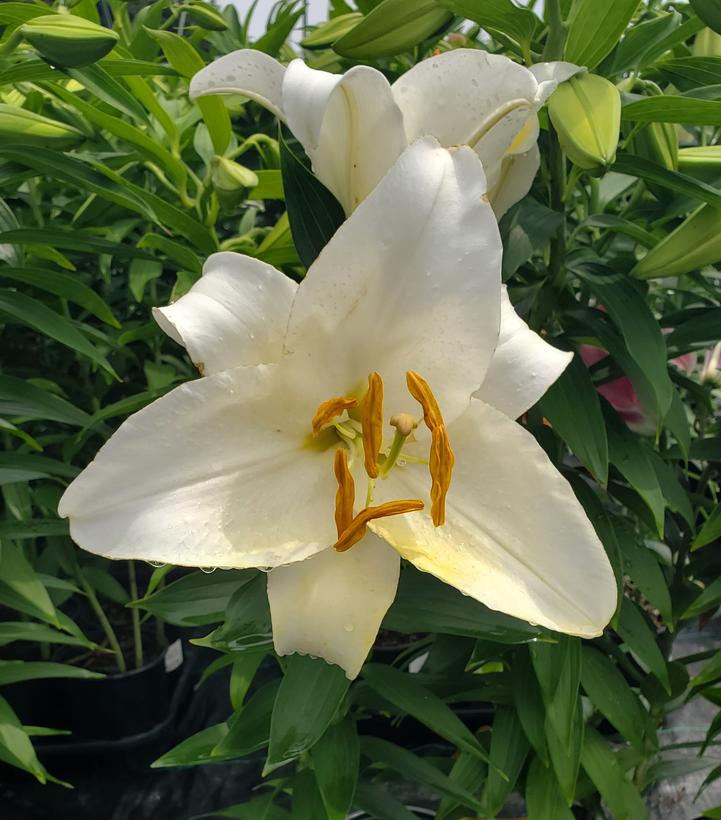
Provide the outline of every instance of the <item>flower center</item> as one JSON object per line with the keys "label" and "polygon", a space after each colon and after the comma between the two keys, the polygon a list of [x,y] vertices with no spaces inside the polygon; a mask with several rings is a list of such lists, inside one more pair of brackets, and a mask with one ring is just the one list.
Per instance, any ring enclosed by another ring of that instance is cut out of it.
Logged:
{"label": "flower center", "polygon": [[[333,546],[338,551],[345,551],[361,540],[371,520],[421,510],[425,506],[420,499],[405,499],[372,506],[375,481],[379,478],[384,479],[400,461],[428,463],[431,479],[431,516],[435,527],[445,523],[445,503],[451,480],[454,458],[445,424],[437,401],[427,382],[418,373],[407,371],[406,382],[411,396],[421,405],[424,422],[432,434],[428,462],[403,453],[403,449],[421,422],[409,413],[401,413],[391,417],[390,424],[396,430],[390,446],[383,452],[383,434],[384,418],[383,407],[384,389],[382,377],[376,372],[369,374],[367,391],[361,400],[351,397],[334,397],[320,404],[310,424],[315,438],[329,427],[333,428],[344,445],[335,451],[334,471],[338,487],[335,500],[335,520],[338,538]],[[359,453],[362,444],[363,461],[368,480],[365,506],[354,516],[355,484],[349,464]]]}

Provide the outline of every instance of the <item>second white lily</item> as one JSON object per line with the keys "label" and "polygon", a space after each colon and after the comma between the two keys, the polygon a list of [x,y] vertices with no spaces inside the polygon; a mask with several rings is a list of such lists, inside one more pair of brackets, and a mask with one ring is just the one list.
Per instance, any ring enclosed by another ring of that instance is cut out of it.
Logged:
{"label": "second white lily", "polygon": [[377,69],[359,65],[340,75],[310,68],[298,58],[286,67],[262,52],[244,48],[217,60],[193,76],[190,92],[192,98],[215,94],[240,94],[261,104],[287,124],[310,158],[316,175],[333,193],[349,215],[377,184],[408,144],[425,135],[435,136],[443,146],[469,145],[479,155],[485,170],[489,197],[498,218],[528,192],[540,164],[536,143],[539,130],[537,112],[559,84],[581,70],[573,64],[561,62],[539,64],[527,69],[506,57],[475,49],[457,49],[421,61],[391,85]]}
{"label": "second white lily", "polygon": [[113,558],[140,559],[196,566],[272,568],[267,581],[275,645],[279,654],[309,653],[341,666],[351,678],[358,674],[396,590],[401,556],[494,609],[574,635],[599,635],[616,606],[615,580],[602,546],[572,491],[533,438],[511,418],[533,405],[569,360],[544,342],[515,316],[499,342],[501,245],[480,162],[468,147],[447,151],[428,137],[413,144],[331,240],[298,286],[272,267],[238,254],[218,253],[208,260],[202,278],[184,298],[155,314],[162,327],[184,346],[206,377],[184,384],[127,420],[64,494],[58,511],[70,519],[71,536],[85,549]]}

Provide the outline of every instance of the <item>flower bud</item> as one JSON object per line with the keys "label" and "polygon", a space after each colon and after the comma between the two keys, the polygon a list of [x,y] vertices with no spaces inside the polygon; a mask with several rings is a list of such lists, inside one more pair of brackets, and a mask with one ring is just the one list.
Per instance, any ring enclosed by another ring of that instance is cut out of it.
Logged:
{"label": "flower bud", "polygon": [[633,138],[633,153],[647,158],[669,170],[678,171],[678,158],[679,154],[678,141],[675,125],[671,123],[649,123],[640,130]]}
{"label": "flower bud", "polygon": [[112,50],[120,38],[116,32],[78,16],[66,14],[50,14],[34,18],[26,22],[19,28],[19,32],[42,56],[55,65],[67,67],[83,67],[98,61]]}
{"label": "flower bud", "polygon": [[721,145],[710,145],[685,148],[680,149],[678,155],[678,170],[683,173],[705,181],[713,181],[721,176]]}
{"label": "flower bud", "polygon": [[703,28],[695,37],[692,49],[692,53],[694,57],[712,57],[721,56],[721,35],[709,28]]}
{"label": "flower bud", "polygon": [[551,96],[548,106],[548,112],[563,150],[576,165],[585,170],[599,172],[614,162],[619,137],[621,110],[621,99],[617,88],[609,81],[595,74],[581,73],[561,84]]}
{"label": "flower bud", "polygon": [[721,208],[705,204],[694,211],[674,230],[649,251],[637,264],[630,274],[641,279],[657,278],[685,274],[721,260]]}
{"label": "flower bud", "polygon": [[369,59],[392,56],[414,47],[426,39],[442,30],[453,18],[453,13],[439,6],[436,0],[384,0],[377,5],[350,31],[333,44],[333,50],[342,56],[357,59]]}
{"label": "flower bud", "polygon": [[82,133],[73,127],[12,105],[0,103],[0,144],[17,144],[29,147],[43,147],[63,149],[75,145],[83,139]]}
{"label": "flower bud", "polygon": [[322,48],[330,46],[350,31],[359,23],[363,16],[360,12],[348,12],[350,13],[340,15],[329,20],[314,30],[306,37],[302,40],[300,45],[305,49],[311,49]]}
{"label": "flower bud", "polygon": [[231,207],[239,201],[247,189],[253,188],[258,185],[258,177],[253,171],[233,161],[221,156],[215,156],[212,162],[212,170],[211,177],[214,188],[222,204],[226,207]]}

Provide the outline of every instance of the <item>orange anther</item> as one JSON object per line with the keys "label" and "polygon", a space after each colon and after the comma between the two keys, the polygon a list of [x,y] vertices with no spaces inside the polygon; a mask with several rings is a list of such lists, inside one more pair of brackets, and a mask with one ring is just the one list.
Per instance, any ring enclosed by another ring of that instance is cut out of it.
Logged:
{"label": "orange anther", "polygon": [[355,498],[355,486],[353,477],[348,466],[346,449],[340,448],[335,451],[334,470],[338,485],[335,501],[335,519],[338,537],[351,525],[353,518],[353,509]]}
{"label": "orange anther", "polygon": [[318,436],[323,427],[345,411],[356,407],[358,403],[356,399],[347,397],[335,397],[321,403],[318,407],[314,415],[311,423],[314,436]]}
{"label": "orange anther", "polygon": [[445,506],[446,496],[451,482],[453,465],[456,460],[451,449],[449,439],[445,425],[440,425],[432,430],[432,440],[430,452],[429,467],[432,480],[431,495],[431,515],[434,525],[438,527],[445,523]]}
{"label": "orange anther", "polygon": [[336,551],[342,552],[347,550],[360,541],[366,533],[368,523],[375,519],[422,510],[424,506],[422,500],[401,500],[389,502],[373,507],[367,507],[354,517],[351,523],[340,536],[337,542],[333,545]]}
{"label": "orange anther", "polygon": [[362,409],[362,432],[364,452],[364,462],[366,471],[369,477],[377,478],[379,473],[376,461],[379,452],[382,446],[383,428],[383,405],[384,387],[382,378],[376,371],[368,376],[368,390],[363,400]]}
{"label": "orange anther", "polygon": [[424,420],[428,428],[432,431],[437,427],[443,424],[443,418],[438,404],[427,382],[417,373],[413,371],[408,371],[406,375],[407,388],[415,400],[419,402],[423,410],[424,416]]}

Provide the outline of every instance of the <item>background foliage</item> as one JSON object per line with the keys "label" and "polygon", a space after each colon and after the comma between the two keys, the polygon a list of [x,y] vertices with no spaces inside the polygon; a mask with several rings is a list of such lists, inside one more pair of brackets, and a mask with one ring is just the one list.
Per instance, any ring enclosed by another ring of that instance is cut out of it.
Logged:
{"label": "background foliage", "polygon": [[[141,664],[164,647],[164,623],[204,628],[197,642],[220,653],[206,674],[231,667],[228,721],[205,729],[162,756],[155,766],[199,765],[256,754],[266,758],[264,788],[232,817],[342,819],[352,806],[382,820],[411,817],[385,786],[399,780],[422,784],[440,798],[437,817],[496,816],[513,790],[524,793],[531,820],[600,816],[602,805],[619,820],[646,817],[643,794],[659,778],[709,768],[708,784],[721,774],[713,748],[721,720],[715,719],[692,759],[661,740],[664,717],[691,697],[721,704],[721,650],[679,658],[673,642],[684,626],[703,624],[721,604],[719,473],[721,441],[717,374],[705,355],[721,338],[720,260],[721,200],[721,35],[721,3],[703,0],[688,4],[630,0],[547,0],[542,16],[504,0],[331,0],[331,18],[292,47],[289,40],[304,11],[300,2],[278,2],[261,39],[248,42],[249,15],[196,2],[79,2],[0,4],[2,44],[32,18],[62,11],[114,29],[118,36],[111,50],[88,65],[62,68],[25,40],[0,56],[0,477],[4,501],[0,530],[0,685],[41,677],[88,676]],[[187,100],[189,77],[214,57],[248,45],[286,61],[301,52],[311,66],[339,72],[361,61],[394,78],[436,49],[479,47],[529,63],[564,57],[616,83],[622,94],[622,131],[615,162],[589,174],[568,162],[544,113],[540,140],[543,162],[531,193],[503,218],[504,277],[517,310],[560,348],[600,347],[611,354],[586,367],[580,356],[524,421],[571,483],[606,548],[623,595],[605,636],[583,643],[493,612],[411,568],[404,568],[398,596],[385,621],[386,641],[352,686],[336,668],[310,658],[273,656],[263,574],[253,571],[192,572],[114,564],[75,550],[55,509],[63,488],[125,417],[196,373],[186,357],[152,322],[150,308],[179,297],[198,278],[204,257],[221,248],[256,256],[298,279],[338,223],[338,210],[313,178],[295,142],[279,143],[277,124],[267,112],[240,98]],[[31,734],[0,695],[0,760],[52,780],[32,749]],[[612,390],[620,376],[631,380],[646,423],[646,435],[629,428]],[[303,226],[298,218],[310,197],[328,203],[322,226]],[[438,741],[430,752],[402,739],[404,725],[412,736]],[[683,369],[671,361],[687,353]]]}

